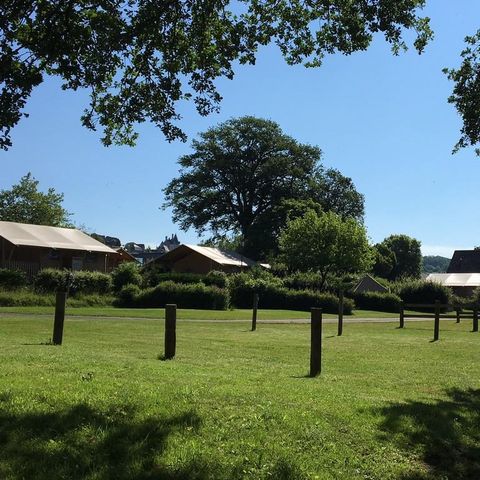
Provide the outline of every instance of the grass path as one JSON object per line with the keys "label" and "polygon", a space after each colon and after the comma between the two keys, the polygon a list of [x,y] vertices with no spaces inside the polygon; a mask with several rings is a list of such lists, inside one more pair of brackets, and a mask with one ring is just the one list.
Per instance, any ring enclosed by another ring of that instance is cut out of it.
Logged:
{"label": "grass path", "polygon": [[408,479],[423,480],[480,478],[480,335],[469,332],[470,323],[442,322],[440,342],[431,343],[431,322],[417,322],[400,331],[391,324],[350,324],[343,337],[335,337],[336,325],[324,325],[323,375],[315,379],[307,378],[309,325],[263,325],[255,334],[239,323],[184,322],[177,330],[177,359],[167,362],[156,359],[163,349],[163,321],[71,318],[66,325],[63,347],[45,345],[51,334],[51,319],[43,316],[0,317],[0,325],[0,478],[7,480],[100,479],[197,480]]}

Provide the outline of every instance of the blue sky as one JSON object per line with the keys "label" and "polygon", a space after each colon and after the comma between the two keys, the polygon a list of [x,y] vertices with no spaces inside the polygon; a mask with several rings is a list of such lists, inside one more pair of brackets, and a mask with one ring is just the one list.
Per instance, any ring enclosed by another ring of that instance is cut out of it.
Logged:
{"label": "blue sky", "polygon": [[[234,80],[220,80],[218,84],[223,100],[220,114],[201,118],[190,105],[182,108],[182,126],[191,139],[199,132],[231,117],[253,115],[277,121],[286,132],[300,141],[320,146],[324,153],[324,164],[350,176],[366,200],[366,224],[371,241],[376,243],[392,233],[405,233],[421,240],[424,253],[450,255],[455,248],[471,248],[480,244],[480,219],[479,198],[480,160],[471,148],[452,156],[451,151],[459,136],[460,120],[454,108],[446,102],[452,86],[441,71],[444,66],[457,66],[464,37],[480,28],[480,2],[476,0],[429,0],[425,14],[431,17],[435,38],[421,57],[412,49],[396,57],[391,55],[389,46],[379,37],[369,50],[346,57],[338,55],[328,57],[320,69],[287,66],[275,47],[263,48],[255,66],[238,66]],[[87,95],[61,91],[57,80],[49,79],[32,94],[26,110],[30,115],[13,132],[14,147],[0,154],[1,169],[0,188],[8,188],[30,170],[44,189],[51,186],[65,194],[65,207],[74,214],[73,220],[96,232],[120,237],[123,242],[134,241],[156,245],[170,233],[178,233],[181,241],[194,244],[198,239],[194,231],[182,232],[171,222],[171,212],[158,209],[163,200],[162,189],[178,172],[176,161],[180,155],[190,152],[190,143],[167,143],[160,132],[151,125],[141,125],[137,147],[102,147],[99,134],[87,131],[79,124]]]}

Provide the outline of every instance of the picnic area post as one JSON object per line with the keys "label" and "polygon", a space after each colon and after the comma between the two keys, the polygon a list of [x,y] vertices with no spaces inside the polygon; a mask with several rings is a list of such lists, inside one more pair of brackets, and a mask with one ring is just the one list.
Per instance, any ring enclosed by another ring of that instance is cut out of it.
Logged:
{"label": "picnic area post", "polygon": [[255,331],[256,330],[257,316],[257,311],[258,307],[259,297],[258,293],[255,293],[253,299],[253,303],[252,322],[251,331]]}
{"label": "picnic area post", "polygon": [[61,345],[63,340],[63,335],[65,315],[66,301],[67,294],[66,291],[56,291],[56,300],[55,309],[54,324],[52,342],[55,345]]}
{"label": "picnic area post", "polygon": [[439,340],[439,336],[440,318],[440,301],[436,299],[435,304],[435,310],[434,329],[434,341],[435,341]]}
{"label": "picnic area post", "polygon": [[338,316],[338,336],[341,336],[343,332],[343,324],[344,304],[344,292],[342,288],[339,293],[339,297]]}
{"label": "picnic area post", "polygon": [[473,332],[478,332],[479,330],[479,325],[478,316],[479,318],[478,306],[476,305],[474,306],[473,315]]}
{"label": "picnic area post", "polygon": [[404,328],[404,303],[402,300],[400,303],[400,313],[399,324],[399,328]]}
{"label": "picnic area post", "polygon": [[310,377],[315,377],[321,373],[322,328],[322,308],[311,308],[311,341],[310,364]]}
{"label": "picnic area post", "polygon": [[164,359],[172,359],[175,357],[176,349],[176,316],[177,304],[167,304],[165,307],[165,350]]}

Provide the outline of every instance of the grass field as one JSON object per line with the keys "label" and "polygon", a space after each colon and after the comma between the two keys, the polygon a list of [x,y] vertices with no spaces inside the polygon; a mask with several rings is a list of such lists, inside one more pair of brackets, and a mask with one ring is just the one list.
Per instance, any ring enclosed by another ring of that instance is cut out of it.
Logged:
{"label": "grass field", "polygon": [[471,322],[442,321],[440,342],[431,343],[432,323],[412,323],[401,331],[393,324],[347,324],[342,337],[335,337],[336,325],[324,325],[323,375],[315,379],[307,378],[309,325],[261,325],[256,333],[248,331],[248,323],[181,322],[177,334],[177,358],[171,362],[157,359],[163,351],[163,320],[67,319],[63,347],[48,346],[52,323],[49,317],[0,317],[0,479],[147,479],[154,480],[300,479],[480,479],[480,334],[470,332]]}
{"label": "grass field", "polygon": [[[132,318],[164,319],[164,308],[125,308],[103,307],[70,307],[66,309],[68,315],[91,316],[98,316]],[[207,310],[177,309],[177,318],[181,319],[200,320],[247,320],[252,318],[252,309],[218,310]],[[309,312],[286,310],[268,310],[260,309],[258,312],[258,320],[308,319],[310,315]],[[53,314],[54,307],[0,307],[0,314],[5,313],[46,314]],[[399,314],[383,312],[362,310],[355,310],[354,315],[344,316],[347,318],[398,318]],[[324,318],[336,318],[336,315],[330,314],[324,314]]]}

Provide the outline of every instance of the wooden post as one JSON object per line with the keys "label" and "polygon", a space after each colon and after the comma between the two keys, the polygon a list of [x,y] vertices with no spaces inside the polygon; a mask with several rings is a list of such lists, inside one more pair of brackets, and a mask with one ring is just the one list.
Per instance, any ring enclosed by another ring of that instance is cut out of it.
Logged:
{"label": "wooden post", "polygon": [[479,307],[475,306],[473,312],[473,332],[478,332],[479,330],[479,315],[478,308]]}
{"label": "wooden post", "polygon": [[434,341],[438,341],[439,339],[440,316],[440,304],[439,300],[435,300],[435,310],[434,329]]}
{"label": "wooden post", "polygon": [[402,300],[400,303],[400,309],[399,328],[404,328],[404,303]]}
{"label": "wooden post", "polygon": [[176,349],[176,314],[177,304],[167,304],[165,308],[165,350],[164,359],[172,359],[175,357]]}
{"label": "wooden post", "polygon": [[457,308],[456,311],[456,323],[460,323],[460,308]]}
{"label": "wooden post", "polygon": [[341,336],[343,332],[343,324],[344,304],[344,294],[343,289],[341,289],[339,295],[338,318],[338,336]]}
{"label": "wooden post", "polygon": [[56,302],[55,309],[54,324],[52,342],[55,345],[62,345],[64,325],[65,315],[66,301],[67,293],[64,291],[56,291]]}
{"label": "wooden post", "polygon": [[256,330],[257,316],[257,312],[259,299],[259,295],[256,293],[255,292],[253,299],[253,303],[252,322],[251,331],[255,331]]}
{"label": "wooden post", "polygon": [[322,309],[318,308],[311,308],[311,341],[310,364],[310,377],[315,377],[321,373],[322,328]]}

